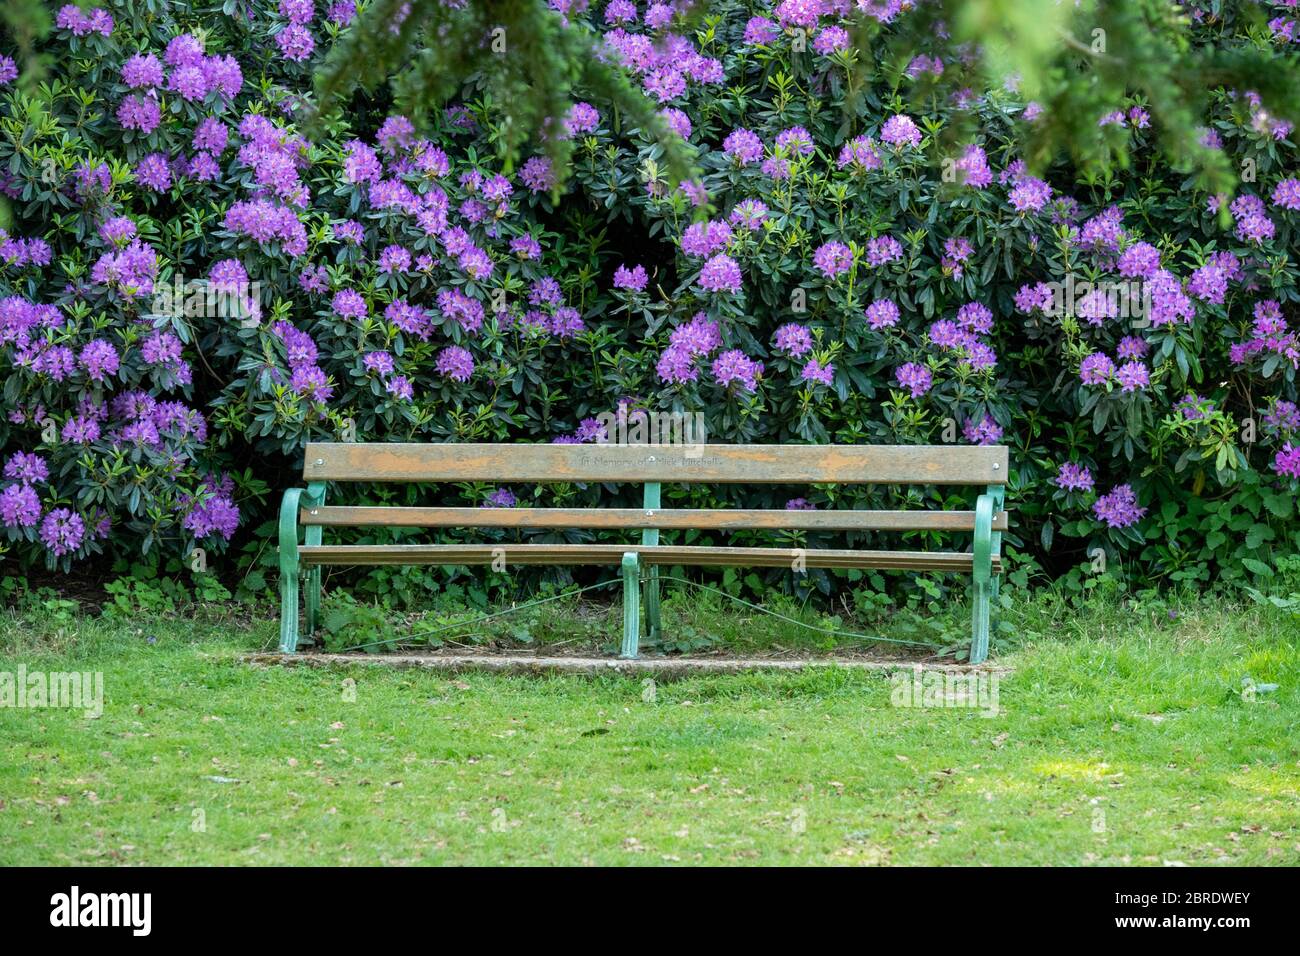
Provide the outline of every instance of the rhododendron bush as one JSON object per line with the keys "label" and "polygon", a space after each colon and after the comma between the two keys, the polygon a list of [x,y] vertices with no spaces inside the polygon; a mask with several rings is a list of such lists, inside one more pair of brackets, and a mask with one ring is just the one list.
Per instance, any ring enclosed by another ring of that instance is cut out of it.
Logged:
{"label": "rhododendron bush", "polygon": [[[41,87],[18,92],[12,59],[0,59],[0,182],[14,213],[0,240],[0,346],[7,364],[1,518],[13,560],[67,568],[100,553],[180,556],[255,539],[275,491],[294,481],[306,440],[602,442],[604,412],[703,412],[710,442],[1003,443],[1012,449],[1010,549],[1020,569],[1055,574],[1108,560],[1142,579],[1177,580],[1258,572],[1299,540],[1293,497],[1300,477],[1296,242],[1300,195],[1293,130],[1261,109],[1251,90],[1220,90],[1205,121],[1204,148],[1227,151],[1244,171],[1236,196],[1198,194],[1150,148],[1161,132],[1139,100],[1098,105],[1098,135],[1131,138],[1135,168],[1085,179],[1065,164],[1031,172],[1015,146],[1043,109],[1019,96],[1014,77],[989,90],[968,74],[970,55],[938,34],[908,62],[870,64],[846,31],[847,0],[713,3],[698,28],[677,36],[672,6],[619,0],[563,10],[591,22],[696,155],[698,176],[677,186],[666,178],[655,141],[591,93],[550,127],[575,146],[566,178],[539,148],[512,167],[494,159],[500,119],[467,83],[464,100],[422,124],[391,111],[381,89],[306,136],[313,67],[357,15],[352,2],[230,2],[216,8],[119,0],[92,9],[64,8],[44,46],[54,65]],[[775,507],[951,506],[963,497],[952,489],[671,487],[670,500]],[[474,486],[439,488],[443,500],[525,506],[595,501],[601,489]],[[1201,42],[1245,41],[1245,25],[1197,14]],[[1278,3],[1266,42],[1284,48],[1299,36],[1292,7]],[[908,4],[859,4],[886,29]]]}

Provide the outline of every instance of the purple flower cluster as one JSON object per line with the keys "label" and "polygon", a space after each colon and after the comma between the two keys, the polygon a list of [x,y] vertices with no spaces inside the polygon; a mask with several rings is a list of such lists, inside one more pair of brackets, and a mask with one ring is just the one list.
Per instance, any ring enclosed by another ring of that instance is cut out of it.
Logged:
{"label": "purple flower cluster", "polygon": [[968,442],[982,446],[995,445],[1002,439],[1003,429],[996,421],[986,414],[978,423],[972,420],[968,420],[963,427],[963,435]]}
{"label": "purple flower cluster", "polygon": [[1111,528],[1120,529],[1136,524],[1146,513],[1146,509],[1138,506],[1136,496],[1129,484],[1120,484],[1106,495],[1099,497],[1092,507],[1094,515]]}
{"label": "purple flower cluster", "polygon": [[906,363],[898,368],[895,373],[895,378],[899,385],[908,390],[913,398],[920,398],[930,391],[933,384],[932,374],[926,366],[916,363]]}
{"label": "purple flower cluster", "polygon": [[62,29],[69,30],[74,36],[83,37],[91,33],[95,33],[108,38],[114,29],[114,20],[108,12],[101,8],[93,8],[87,13],[75,4],[68,4],[60,8],[56,18],[56,25]]}
{"label": "purple flower cluster", "polygon": [[203,483],[197,494],[182,501],[182,505],[189,508],[183,522],[183,527],[199,540],[218,534],[228,542],[239,525],[240,512],[233,500],[233,481],[226,475],[217,483],[209,479]]}
{"label": "purple flower cluster", "polygon": [[817,269],[828,279],[833,279],[850,269],[855,259],[852,250],[842,243],[832,241],[822,245],[814,252],[813,261]]}
{"label": "purple flower cluster", "polygon": [[1252,336],[1245,341],[1233,344],[1229,351],[1232,362],[1237,365],[1242,365],[1262,353],[1270,353],[1288,362],[1294,368],[1300,368],[1300,342],[1294,332],[1289,331],[1279,303],[1275,300],[1262,300],[1254,306],[1253,315]]}
{"label": "purple flower cluster", "polygon": [[763,363],[751,359],[738,349],[732,349],[722,353],[712,362],[712,373],[717,384],[724,389],[737,384],[742,390],[752,392],[756,390],[758,382],[764,371]]}
{"label": "purple flower cluster", "polygon": [[1094,481],[1090,471],[1087,467],[1071,462],[1065,462],[1060,465],[1057,476],[1053,479],[1053,483],[1063,490],[1081,492],[1087,492],[1092,490],[1094,486]]}
{"label": "purple flower cluster", "polygon": [[671,384],[681,384],[697,380],[696,358],[707,356],[721,346],[721,333],[718,324],[707,317],[706,313],[700,311],[690,321],[675,328],[670,335],[670,344],[662,353],[657,363],[657,373],[661,381]]}
{"label": "purple flower cluster", "polygon": [[993,326],[993,314],[983,303],[971,302],[965,304],[958,310],[955,320],[938,320],[930,326],[928,336],[931,343],[941,348],[955,352],[960,365],[976,371],[983,371],[995,368],[997,361],[997,355],[991,346],[981,337],[991,333]]}

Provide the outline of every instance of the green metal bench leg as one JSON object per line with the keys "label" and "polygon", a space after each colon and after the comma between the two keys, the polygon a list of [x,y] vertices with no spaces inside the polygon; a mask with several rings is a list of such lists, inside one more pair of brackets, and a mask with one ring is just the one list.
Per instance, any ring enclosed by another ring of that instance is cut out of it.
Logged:
{"label": "green metal bench leg", "polygon": [[[647,569],[645,601],[646,620],[648,637],[653,642],[658,641],[661,637],[659,568],[656,564]],[[660,508],[661,500],[661,487],[659,482],[646,482],[643,491],[643,504],[648,517]],[[642,545],[655,546],[659,544],[660,533],[658,528],[642,530]]]}
{"label": "green metal bench leg", "polygon": [[[305,591],[304,595],[305,615],[305,631],[307,635],[313,634],[319,625],[321,596],[321,567],[313,566],[305,573]],[[307,537],[306,545],[319,544],[319,540],[312,542],[310,532]]]}
{"label": "green metal bench leg", "polygon": [[620,657],[627,659],[634,659],[638,656],[640,620],[640,576],[637,552],[625,552],[622,562],[622,570],[624,581],[624,627]]}
{"label": "green metal bench leg", "polygon": [[989,643],[991,586],[989,582],[977,582],[972,582],[972,637],[969,658],[970,664],[980,664],[987,658]]}
{"label": "green metal bench leg", "polygon": [[989,647],[992,582],[991,568],[993,543],[992,526],[994,499],[990,494],[979,495],[976,506],[975,533],[973,553],[973,577],[971,589],[972,621],[972,633],[969,660],[972,664],[982,663],[987,657]]}
{"label": "green metal bench leg", "polygon": [[[993,500],[993,511],[995,515],[1003,511],[1005,504],[1005,487],[1001,485],[989,485],[986,492]],[[989,612],[998,607],[998,599],[1001,574],[992,575],[990,597],[991,608]],[[991,554],[993,558],[1001,558],[1002,532],[993,532],[991,536]]]}
{"label": "green metal bench leg", "polygon": [[648,638],[652,642],[656,642],[661,638],[659,566],[652,566],[648,570],[645,599]]}
{"label": "green metal bench leg", "polygon": [[286,491],[281,504],[279,527],[279,549],[281,612],[280,651],[289,654],[296,652],[299,634],[299,584],[300,564],[298,552],[298,511],[303,489],[294,488]]}
{"label": "green metal bench leg", "polygon": [[[305,630],[308,635],[313,634],[319,625],[320,617],[322,569],[318,566],[312,566],[305,574],[305,590],[304,601],[306,615]],[[321,482],[314,482],[308,485],[304,499],[308,508],[312,508],[325,504],[325,484]],[[317,524],[306,528],[304,537],[306,546],[317,546],[321,544],[323,528]]]}

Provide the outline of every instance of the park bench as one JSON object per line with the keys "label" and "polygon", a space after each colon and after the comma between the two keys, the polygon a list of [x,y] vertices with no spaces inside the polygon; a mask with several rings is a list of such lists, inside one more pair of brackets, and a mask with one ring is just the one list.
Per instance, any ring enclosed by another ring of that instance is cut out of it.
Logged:
{"label": "park bench", "polygon": [[[307,631],[314,631],[320,616],[320,567],[327,565],[475,565],[479,564],[606,565],[621,567],[624,591],[622,657],[637,657],[643,605],[650,638],[659,638],[659,567],[710,566],[884,569],[970,573],[972,602],[971,663],[983,661],[988,652],[990,612],[1002,567],[1000,539],[1008,524],[1003,506],[1009,461],[1006,447],[954,446],[310,443],[305,450],[304,487],[286,490],[280,513],[281,651],[294,653],[299,639],[299,583],[303,578]],[[926,510],[660,509],[663,483],[951,485],[984,486],[973,510]],[[326,489],[329,482],[483,482],[501,483],[640,483],[644,496],[642,508],[415,507],[326,505]],[[972,550],[926,551],[759,547],[689,546],[661,543],[659,533],[679,530],[930,531],[974,534]],[[565,529],[639,532],[639,543],[527,543],[346,545],[322,543],[326,527]]]}

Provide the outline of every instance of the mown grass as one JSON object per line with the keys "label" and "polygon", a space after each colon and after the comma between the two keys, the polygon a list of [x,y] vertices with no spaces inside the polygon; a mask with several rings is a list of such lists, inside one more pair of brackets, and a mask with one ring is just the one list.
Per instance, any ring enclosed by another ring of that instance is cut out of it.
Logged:
{"label": "mown grass", "polygon": [[[96,720],[70,710],[0,708],[0,862],[11,864],[416,863],[705,864],[1300,864],[1300,650],[1295,619],[1274,608],[1189,604],[1136,609],[1099,601],[1079,610],[1042,598],[1014,612],[1015,646],[1006,641],[997,661],[1014,669],[1000,681],[997,716],[969,709],[894,707],[888,677],[843,671],[689,679],[652,688],[630,678],[445,676],[384,668],[252,668],[235,655],[273,642],[274,620],[249,621],[216,608],[162,619],[115,620],[11,613],[0,625],[0,669],[97,670],[105,674],[106,708]],[[1279,687],[1270,693],[1240,693],[1244,676]]]}

